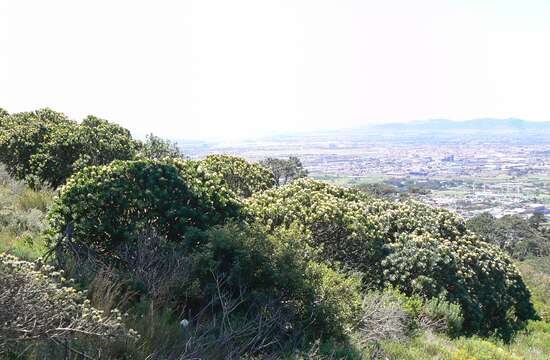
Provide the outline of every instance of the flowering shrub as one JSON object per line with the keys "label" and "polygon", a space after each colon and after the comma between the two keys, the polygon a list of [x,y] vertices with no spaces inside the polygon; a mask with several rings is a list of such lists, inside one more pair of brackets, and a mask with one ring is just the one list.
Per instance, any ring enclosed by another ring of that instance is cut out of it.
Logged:
{"label": "flowering shrub", "polygon": [[438,209],[416,202],[393,203],[380,199],[372,199],[355,191],[335,187],[306,178],[279,188],[271,189],[253,196],[247,202],[247,208],[268,228],[275,229],[297,223],[313,247],[319,248],[322,259],[350,270],[362,271],[364,286],[381,287],[391,285],[407,294],[418,294],[426,298],[444,296],[448,301],[460,304],[464,314],[464,329],[468,332],[487,334],[496,330],[503,338],[524,321],[535,316],[528,290],[510,259],[499,250],[481,241],[467,230],[462,219],[449,211]]}
{"label": "flowering shrub", "polygon": [[4,352],[17,351],[24,343],[49,342],[66,345],[72,350],[72,344],[79,340],[90,338],[97,341],[108,341],[120,338],[136,338],[138,334],[131,330],[127,330],[122,323],[122,315],[116,310],[107,315],[90,306],[83,293],[76,291],[64,277],[63,273],[39,262],[34,263],[19,260],[12,256],[0,253],[0,325],[0,355]]}
{"label": "flowering shrub", "polygon": [[242,197],[248,197],[257,192],[265,190],[275,185],[275,179],[273,173],[259,164],[250,163],[241,158],[228,155],[209,155],[201,162],[208,170],[220,174],[224,179],[231,190]]}
{"label": "flowering shrub", "polygon": [[[320,249],[323,258],[332,262],[337,261],[345,268],[367,272],[371,270],[373,261],[381,256],[383,228],[377,216],[367,216],[366,208],[367,198],[358,192],[331,186],[327,184],[306,178],[297,180],[287,185],[262,192],[255,195],[246,202],[248,210],[254,214],[260,222],[272,229],[282,226],[287,227],[294,223],[298,225],[307,237],[312,247]],[[376,207],[374,202],[370,205]]]}
{"label": "flowering shrub", "polygon": [[51,236],[53,240],[70,229],[72,233],[70,237],[100,253],[108,253],[121,243],[135,240],[136,234],[152,223],[160,235],[166,236],[170,241],[185,242],[191,246],[201,231],[212,225],[221,223],[227,218],[237,216],[239,212],[239,203],[225,186],[222,179],[210,173],[197,162],[177,161],[165,162],[153,160],[138,160],[134,161],[115,161],[109,165],[88,167],[71,177],[62,188],[48,215]]}

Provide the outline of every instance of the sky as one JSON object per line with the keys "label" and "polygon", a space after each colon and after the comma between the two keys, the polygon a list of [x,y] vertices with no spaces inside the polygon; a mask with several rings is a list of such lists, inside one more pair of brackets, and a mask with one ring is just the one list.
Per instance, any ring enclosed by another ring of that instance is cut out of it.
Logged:
{"label": "sky", "polygon": [[174,139],[240,138],[295,131],[349,127],[378,123],[444,118],[458,120],[486,117],[516,117],[535,121],[550,120],[550,1],[546,0],[240,0],[183,0],[175,1],[103,0],[85,1],[65,0],[0,0],[0,106],[11,112],[27,111],[48,106],[78,120],[91,113],[122,125],[139,135],[151,133]]}

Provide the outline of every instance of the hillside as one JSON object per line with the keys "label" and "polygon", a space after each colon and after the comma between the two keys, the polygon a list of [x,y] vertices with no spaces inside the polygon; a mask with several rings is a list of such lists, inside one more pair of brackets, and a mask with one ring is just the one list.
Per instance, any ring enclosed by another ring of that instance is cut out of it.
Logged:
{"label": "hillside", "polygon": [[36,112],[0,115],[0,262],[0,324],[0,357],[11,359],[73,358],[78,359],[542,359],[549,358],[550,326],[548,315],[548,269],[540,266],[549,259],[532,255],[523,263],[511,258],[504,250],[473,232],[459,215],[413,201],[392,201],[358,189],[345,189],[308,178],[298,158],[271,159],[255,164],[230,155],[212,155],[200,160],[187,160],[171,142],[151,136],[144,141],[134,140],[126,130],[94,116],[78,123],[53,110],[43,109]]}

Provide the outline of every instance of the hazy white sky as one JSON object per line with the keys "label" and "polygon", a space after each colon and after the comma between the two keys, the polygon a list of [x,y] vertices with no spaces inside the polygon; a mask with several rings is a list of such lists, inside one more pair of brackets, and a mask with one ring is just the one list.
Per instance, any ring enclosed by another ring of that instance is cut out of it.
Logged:
{"label": "hazy white sky", "polygon": [[77,119],[91,113],[121,124],[138,134],[150,132],[173,138],[231,137],[294,130],[343,127],[372,123],[438,118],[463,119],[482,117],[519,117],[531,120],[550,120],[550,0],[544,0],[287,0],[238,0],[154,1],[0,0],[0,106],[12,112],[51,107]]}

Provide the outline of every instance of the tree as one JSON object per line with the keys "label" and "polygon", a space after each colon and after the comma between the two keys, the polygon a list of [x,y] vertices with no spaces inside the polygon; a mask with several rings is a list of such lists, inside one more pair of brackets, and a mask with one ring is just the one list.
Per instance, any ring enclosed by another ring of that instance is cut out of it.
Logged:
{"label": "tree", "polygon": [[267,168],[271,170],[275,177],[276,185],[278,186],[283,185],[297,179],[307,177],[308,172],[303,166],[299,158],[294,156],[290,156],[287,160],[283,159],[272,158],[270,157],[260,162],[260,164]]}
{"label": "tree", "polygon": [[140,142],[139,156],[152,159],[161,159],[166,158],[179,159],[183,159],[185,156],[181,151],[176,143],[166,139],[163,139],[151,133],[147,135],[145,141]]}
{"label": "tree", "polygon": [[0,118],[0,162],[4,164],[9,174],[19,180],[24,180],[35,187],[41,184],[46,184],[56,188],[64,183],[69,176],[85,166],[107,164],[116,159],[127,160],[135,157],[136,147],[136,142],[132,139],[129,131],[117,125],[93,116],[88,116],[80,124],[67,118],[64,114],[47,109],[43,109],[33,112],[17,113]]}
{"label": "tree", "polygon": [[41,152],[45,144],[49,142],[54,131],[57,128],[69,127],[73,128],[77,125],[67,118],[64,114],[48,109],[42,109],[32,112],[26,112],[13,114],[0,118],[0,162],[4,164],[7,172],[13,177],[19,180],[26,180],[32,183],[34,181],[36,165],[33,165],[32,157]]}
{"label": "tree", "polygon": [[501,218],[497,219],[488,213],[482,213],[473,217],[467,221],[467,226],[484,240],[499,247],[507,252],[514,257],[519,259],[523,259],[528,256],[546,256],[550,255],[550,234],[544,231],[544,226],[541,226],[545,219],[539,215],[534,215],[528,220],[516,215],[508,215]]}

